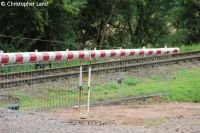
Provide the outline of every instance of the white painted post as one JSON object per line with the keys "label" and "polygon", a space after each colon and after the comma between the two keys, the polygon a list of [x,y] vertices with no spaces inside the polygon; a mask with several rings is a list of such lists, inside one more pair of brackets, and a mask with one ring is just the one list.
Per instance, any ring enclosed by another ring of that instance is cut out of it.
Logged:
{"label": "white painted post", "polygon": [[[120,56],[119,59],[114,59],[114,61],[122,60],[122,56]],[[119,47],[117,48],[121,50],[122,48],[123,47]]]}
{"label": "white painted post", "polygon": [[[144,45],[143,48],[144,51],[146,49]],[[144,56],[142,57],[145,57],[145,53]]]}
{"label": "white painted post", "polygon": [[[69,51],[69,49],[66,49],[66,51]],[[69,61],[69,59],[66,60]]]}
{"label": "white painted post", "polygon": [[122,96],[124,97],[125,96],[124,83],[124,79],[122,77],[121,81],[122,89]]}
{"label": "white painted post", "polygon": [[[3,67],[5,65],[1,63],[0,62],[0,66]],[[4,53],[3,50],[0,50],[0,53]]]}
{"label": "white painted post", "polygon": [[80,68],[79,81],[79,102],[78,100],[79,104],[79,110],[81,106],[81,104],[82,100],[81,102],[82,96],[81,98],[82,94],[82,88],[83,90],[82,83],[82,64],[80,64]]}
{"label": "white painted post", "polygon": [[91,54],[89,54],[89,58],[90,62],[88,73],[88,100],[87,111],[89,112],[90,107],[90,103],[91,91]]}
{"label": "white painted post", "polygon": [[[36,52],[38,52],[37,48],[35,51]],[[38,62],[35,63],[38,64]]]}
{"label": "white painted post", "polygon": [[[167,45],[165,45],[164,49],[165,47],[165,52],[167,48]],[[165,55],[167,55],[166,53]]]}

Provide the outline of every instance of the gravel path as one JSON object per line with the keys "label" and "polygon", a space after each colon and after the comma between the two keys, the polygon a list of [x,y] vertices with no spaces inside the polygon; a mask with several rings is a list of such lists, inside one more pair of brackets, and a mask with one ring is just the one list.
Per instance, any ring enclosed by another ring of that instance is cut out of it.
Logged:
{"label": "gravel path", "polygon": [[81,113],[76,109],[60,109],[45,111],[36,112],[4,110],[0,110],[0,133],[56,133],[54,132],[63,133],[131,133],[135,132],[140,133],[200,133],[200,104],[190,103],[163,103],[148,105],[142,104],[128,103],[128,104],[108,106],[92,107],[91,109],[91,113],[86,116],[86,119],[80,119]]}

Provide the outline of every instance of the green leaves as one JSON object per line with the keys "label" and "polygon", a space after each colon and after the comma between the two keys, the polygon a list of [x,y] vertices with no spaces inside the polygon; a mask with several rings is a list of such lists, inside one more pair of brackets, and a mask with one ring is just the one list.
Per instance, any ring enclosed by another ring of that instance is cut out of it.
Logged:
{"label": "green leaves", "polygon": [[87,3],[86,0],[80,0],[82,1],[78,0],[64,0],[64,2],[63,9],[68,12],[73,14],[76,15],[80,12],[80,8],[83,8],[86,3]]}
{"label": "green leaves", "polygon": [[[0,8],[0,35],[7,35],[12,37],[0,37],[0,48],[6,52],[11,51],[33,51],[35,48],[41,51],[48,50],[64,50],[67,48],[72,49],[92,47],[105,48],[114,48],[118,47],[129,48],[138,48],[143,46],[160,47],[180,44],[185,43],[191,44],[200,42],[200,4],[199,0],[151,0],[40,0],[44,2],[48,1],[48,7],[28,7],[24,8],[16,7]],[[93,42],[88,46],[88,42]],[[25,38],[34,38],[32,39],[23,39]],[[42,40],[50,40],[48,41],[40,41]]]}

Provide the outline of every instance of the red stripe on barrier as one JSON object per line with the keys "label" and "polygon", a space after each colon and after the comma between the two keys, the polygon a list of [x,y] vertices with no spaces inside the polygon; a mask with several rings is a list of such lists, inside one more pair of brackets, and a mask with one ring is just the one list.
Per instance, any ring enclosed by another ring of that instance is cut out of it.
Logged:
{"label": "red stripe on barrier", "polygon": [[116,51],[111,51],[110,53],[110,57],[116,56]]}
{"label": "red stripe on barrier", "polygon": [[2,56],[1,54],[2,62],[3,63],[8,63],[9,61],[9,56],[5,54],[3,54]]}
{"label": "red stripe on barrier", "polygon": [[126,52],[123,50],[121,50],[120,56],[125,56]]}
{"label": "red stripe on barrier", "polygon": [[36,58],[37,60],[36,54],[32,53],[29,53],[30,59],[31,62],[36,61]]}
{"label": "red stripe on barrier", "polygon": [[130,50],[130,56],[136,55],[135,54],[135,50]]}
{"label": "red stripe on barrier", "polygon": [[152,55],[153,54],[153,50],[148,50],[148,55]]}
{"label": "red stripe on barrier", "polygon": [[95,58],[96,54],[93,50],[90,54],[91,54],[91,58]]}
{"label": "red stripe on barrier", "polygon": [[140,50],[139,53],[139,55],[144,55],[144,50]]}
{"label": "red stripe on barrier", "polygon": [[157,51],[157,54],[161,54],[161,50],[159,48]]}
{"label": "red stripe on barrier", "polygon": [[101,57],[105,57],[106,56],[106,52],[104,51],[100,51]]}
{"label": "red stripe on barrier", "polygon": [[16,62],[22,62],[23,60],[23,55],[21,54],[15,54],[16,56]]}
{"label": "red stripe on barrier", "polygon": [[49,59],[49,54],[47,53],[43,53],[43,59],[44,61],[48,61]]}
{"label": "red stripe on barrier", "polygon": [[62,56],[60,52],[56,52],[55,55],[56,55],[55,60],[59,60],[63,57]]}
{"label": "red stripe on barrier", "polygon": [[81,59],[85,57],[85,53],[83,52],[79,52],[79,59]]}
{"label": "red stripe on barrier", "polygon": [[71,52],[67,52],[67,59],[73,59],[73,53]]}
{"label": "red stripe on barrier", "polygon": [[173,53],[178,53],[178,49],[174,49]]}

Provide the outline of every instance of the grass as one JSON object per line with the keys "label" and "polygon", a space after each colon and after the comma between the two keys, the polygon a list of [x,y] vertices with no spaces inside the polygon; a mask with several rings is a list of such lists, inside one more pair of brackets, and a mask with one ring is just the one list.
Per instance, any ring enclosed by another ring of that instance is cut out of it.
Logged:
{"label": "grass", "polygon": [[182,52],[191,51],[200,50],[200,44],[195,44],[191,45],[184,45],[180,46],[181,53]]}
{"label": "grass", "polygon": [[[191,102],[200,102],[200,68],[196,69],[190,69],[178,66],[175,66],[177,71],[176,72],[172,72],[166,77],[161,74],[157,75],[153,75],[146,79],[133,77],[131,76],[126,77],[124,81],[124,96],[135,96],[149,94],[156,93],[167,92],[170,94],[165,98],[170,101]],[[104,85],[98,84],[92,88],[94,92],[92,93],[97,97],[101,97],[101,99],[121,97],[122,97],[122,87],[121,85],[116,83],[117,82],[109,82],[111,83],[103,84]],[[106,96],[105,94],[106,91]]]}
{"label": "grass", "polygon": [[[159,72],[148,77],[127,74],[124,78],[123,84],[115,82],[109,82],[101,81],[101,79],[92,81],[91,92],[91,102],[112,99],[119,99],[124,97],[133,96],[137,96],[155,93],[167,92],[170,94],[164,98],[169,101],[192,102],[200,102],[200,68],[190,69],[177,65],[173,67],[175,71],[163,74]],[[44,85],[44,88],[41,84],[41,87],[36,90],[39,92],[26,93],[17,91],[13,93],[13,97],[17,97],[21,100],[19,102],[22,109],[26,109],[28,107],[37,109],[38,108],[51,108],[65,106],[70,106],[78,103],[78,86],[76,90],[76,88],[63,87],[62,89],[54,87],[48,87]],[[86,84],[84,87],[82,98],[85,103],[87,100],[87,94],[88,90]],[[150,98],[147,102],[151,103],[152,101]],[[59,85],[59,82],[56,84]]]}
{"label": "grass", "polygon": [[[36,109],[51,108],[65,106],[71,106],[73,102],[74,104],[74,99],[78,99],[78,95],[75,91],[71,89],[65,88],[65,90],[59,90],[55,88],[53,89],[54,88],[40,87],[37,91],[39,92],[33,92],[33,94],[28,94],[24,92],[20,92],[18,91],[14,92],[12,96],[14,97],[18,97],[19,99],[20,109],[24,110],[29,109]],[[48,92],[45,94],[40,94],[38,93],[42,93],[41,88],[43,89],[43,92]]]}
{"label": "grass", "polygon": [[160,125],[166,122],[167,120],[165,118],[159,117],[161,118],[155,118],[157,119],[150,120],[144,123],[144,125],[146,128],[150,128],[151,127]]}
{"label": "grass", "polygon": [[169,96],[168,97],[169,100],[177,101],[190,102],[200,102],[200,69],[192,69],[180,68],[180,69],[177,74],[176,79],[170,82],[172,83],[167,85],[169,86],[171,92]]}

